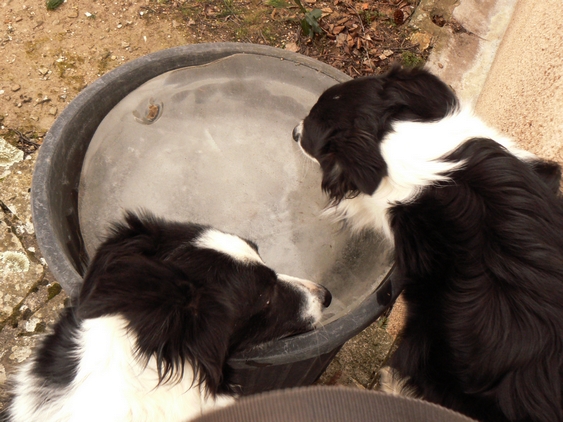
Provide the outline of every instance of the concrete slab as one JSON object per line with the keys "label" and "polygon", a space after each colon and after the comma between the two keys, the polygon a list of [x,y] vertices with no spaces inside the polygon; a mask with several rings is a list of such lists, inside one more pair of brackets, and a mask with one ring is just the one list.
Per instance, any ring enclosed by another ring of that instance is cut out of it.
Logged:
{"label": "concrete slab", "polygon": [[476,105],[477,112],[488,122],[514,138],[525,148],[543,157],[563,163],[563,61],[563,21],[555,17],[563,12],[561,0],[547,0],[539,2],[532,0],[520,0],[516,9],[510,25],[500,46]]}
{"label": "concrete slab", "polygon": [[[463,0],[444,12],[444,25],[440,32],[436,33],[435,47],[426,65],[429,69],[450,84],[462,101],[467,104],[474,105],[481,91],[487,75],[518,0]],[[432,29],[428,23],[423,26]]]}

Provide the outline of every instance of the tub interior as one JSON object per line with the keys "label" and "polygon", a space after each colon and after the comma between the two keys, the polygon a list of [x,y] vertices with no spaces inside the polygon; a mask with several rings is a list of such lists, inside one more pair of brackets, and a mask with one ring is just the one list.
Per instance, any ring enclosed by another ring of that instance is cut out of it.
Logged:
{"label": "tub interior", "polygon": [[327,200],[320,188],[321,174],[317,164],[304,156],[291,136],[293,127],[306,115],[322,91],[338,81],[319,71],[311,77],[312,69],[281,58],[249,54],[235,54],[205,65],[183,68],[165,73],[148,81],[122,99],[106,116],[98,127],[87,150],[80,178],[78,201],[80,228],[87,254],[91,256],[107,234],[108,225],[122,218],[124,210],[148,210],[161,217],[210,225],[255,241],[266,264],[278,272],[312,280],[326,286],[333,293],[333,304],[325,311],[324,324],[329,323],[347,313],[376,289],[391,267],[390,247],[379,235],[368,233],[354,236],[329,219],[321,216]]}

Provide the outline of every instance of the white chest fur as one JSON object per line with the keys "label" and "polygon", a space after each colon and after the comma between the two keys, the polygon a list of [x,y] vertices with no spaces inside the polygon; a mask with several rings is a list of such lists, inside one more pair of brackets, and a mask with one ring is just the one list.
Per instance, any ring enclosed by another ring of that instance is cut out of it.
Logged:
{"label": "white chest fur", "polygon": [[[28,386],[26,391],[21,391],[13,408],[13,414],[17,420],[25,421],[40,420],[45,422],[134,421],[154,421],[171,422],[188,421],[210,408],[227,404],[235,400],[230,397],[222,397],[215,400],[206,397],[197,385],[193,385],[191,368],[187,367],[181,381],[158,384],[158,376],[154,357],[146,365],[134,356],[135,341],[132,335],[127,332],[125,320],[118,316],[108,316],[100,318],[87,320],[83,323],[79,339],[80,347],[79,355],[80,361],[76,378],[66,389],[54,394],[53,390],[41,385],[38,379],[18,384]],[[29,364],[18,376],[33,378]],[[37,403],[48,397],[51,403],[43,403],[41,407],[37,408]]]}

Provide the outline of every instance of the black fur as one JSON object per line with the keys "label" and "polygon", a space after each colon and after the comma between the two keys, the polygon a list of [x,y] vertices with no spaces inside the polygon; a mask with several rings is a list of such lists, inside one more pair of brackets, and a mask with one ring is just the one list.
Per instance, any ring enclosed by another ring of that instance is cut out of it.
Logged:
{"label": "black fur", "polygon": [[491,140],[473,139],[447,157],[453,160],[468,159],[466,167],[452,176],[454,183],[441,183],[427,189],[414,203],[392,207],[391,223],[395,241],[398,276],[406,281],[405,298],[410,308],[401,345],[390,363],[404,376],[410,377],[410,382],[424,398],[462,412],[480,420],[499,421],[508,420],[561,421],[563,417],[561,389],[563,370],[563,210],[560,200],[529,167]]}
{"label": "black fur", "polygon": [[[448,175],[450,180],[425,187],[413,201],[391,204],[388,216],[395,246],[397,276],[405,282],[404,295],[408,310],[407,320],[400,344],[390,363],[423,398],[485,421],[563,421],[563,203],[559,190],[561,170],[558,164],[541,160],[521,161],[492,139],[476,138],[467,140],[442,159],[455,162],[467,160],[464,166]],[[373,194],[388,171],[378,146],[392,128],[392,123],[399,120],[438,121],[458,108],[454,94],[434,76],[422,70],[412,72],[395,69],[386,76],[360,79],[335,86],[324,93],[303,123],[303,133],[294,132],[304,150],[320,162],[323,173],[323,187],[335,205],[349,197]]]}
{"label": "black fur", "polygon": [[54,389],[69,385],[76,375],[78,365],[77,352],[78,348],[77,335],[79,328],[79,323],[75,317],[74,308],[68,307],[62,313],[59,322],[55,325],[53,335],[46,337],[42,343],[38,346],[37,356],[34,362],[34,370],[38,377],[44,380],[45,384],[52,385]]}

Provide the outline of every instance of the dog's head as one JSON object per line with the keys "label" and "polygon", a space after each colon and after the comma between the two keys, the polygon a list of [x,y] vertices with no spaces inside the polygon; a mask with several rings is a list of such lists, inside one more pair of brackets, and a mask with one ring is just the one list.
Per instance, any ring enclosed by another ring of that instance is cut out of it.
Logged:
{"label": "dog's head", "polygon": [[80,318],[93,318],[117,313],[128,321],[128,328],[136,338],[139,358],[157,357],[160,382],[182,375],[185,361],[193,367],[197,381],[212,394],[229,387],[223,384],[223,371],[228,357],[235,351],[265,342],[310,330],[319,322],[323,308],[329,305],[332,296],[325,288],[312,282],[278,274],[263,263],[254,243],[209,227],[192,224],[173,223],[147,216],[141,217],[128,213],[125,224],[116,226],[113,234],[99,249],[85,278],[77,309]]}
{"label": "dog's head", "polygon": [[305,154],[319,162],[323,173],[322,186],[334,203],[361,193],[369,195],[373,194],[387,173],[386,165],[380,151],[380,145],[385,135],[392,130],[392,124],[397,121],[434,121],[444,117],[458,106],[455,94],[439,79],[425,70],[418,69],[408,70],[394,68],[387,75],[360,78],[336,85],[328,89],[322,94],[305,119],[293,130],[293,137],[300,145]]}

